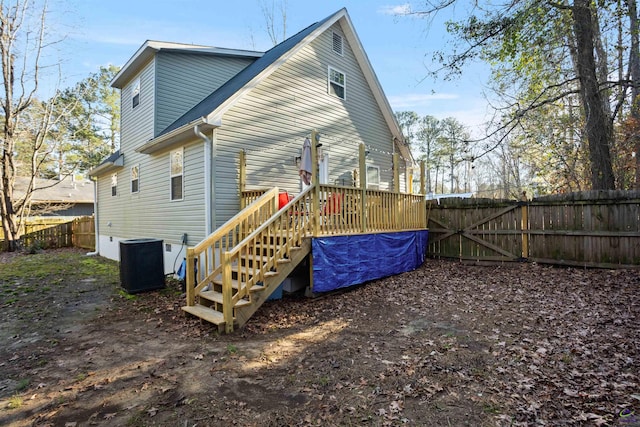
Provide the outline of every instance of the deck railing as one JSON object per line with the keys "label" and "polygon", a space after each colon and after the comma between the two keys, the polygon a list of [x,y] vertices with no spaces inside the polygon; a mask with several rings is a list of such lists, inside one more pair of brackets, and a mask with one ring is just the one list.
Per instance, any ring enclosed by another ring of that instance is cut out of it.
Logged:
{"label": "deck railing", "polygon": [[266,192],[252,203],[250,209],[243,210],[220,227],[211,235],[194,247],[187,249],[187,270],[186,281],[187,305],[194,305],[196,294],[223,272],[221,261],[224,253],[233,249],[241,241],[268,220],[277,210],[276,202],[279,189],[275,188]]}
{"label": "deck railing", "polygon": [[[318,190],[310,192],[302,209],[297,211],[296,216],[304,216],[310,222],[313,218],[317,226],[311,228],[313,236],[355,234],[422,229],[426,228],[427,220],[426,202],[424,196],[369,189],[365,190],[353,187],[329,185],[318,185]],[[256,194],[267,190],[248,190],[242,192],[243,205],[247,205],[258,196]],[[313,209],[314,201],[314,196],[317,197],[317,208]]]}

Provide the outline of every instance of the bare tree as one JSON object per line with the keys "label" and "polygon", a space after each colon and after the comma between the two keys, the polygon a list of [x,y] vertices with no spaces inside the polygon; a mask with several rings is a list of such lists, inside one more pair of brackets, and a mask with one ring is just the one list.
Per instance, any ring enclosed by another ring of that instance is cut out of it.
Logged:
{"label": "bare tree", "polygon": [[[43,51],[54,43],[48,43],[45,36],[47,9],[47,3],[37,4],[28,0],[0,1],[0,58],[2,62],[3,91],[0,96],[3,111],[2,124],[2,144],[0,148],[1,161],[0,166],[0,213],[5,239],[5,246],[8,251],[16,251],[22,231],[22,225],[29,208],[38,170],[45,161],[47,154],[45,141],[53,123],[51,103],[41,103],[36,98],[42,69],[41,60]],[[18,197],[15,193],[15,182],[18,172],[16,158],[18,146],[24,146],[29,154],[27,163],[21,170],[27,171],[30,178],[24,194]]]}
{"label": "bare tree", "polygon": [[[270,6],[268,0],[261,0],[260,4],[263,15],[265,19],[266,26],[266,30],[274,46],[278,44],[286,39],[287,21],[287,0],[277,2],[272,0]],[[278,23],[278,16],[280,19],[280,23]]]}

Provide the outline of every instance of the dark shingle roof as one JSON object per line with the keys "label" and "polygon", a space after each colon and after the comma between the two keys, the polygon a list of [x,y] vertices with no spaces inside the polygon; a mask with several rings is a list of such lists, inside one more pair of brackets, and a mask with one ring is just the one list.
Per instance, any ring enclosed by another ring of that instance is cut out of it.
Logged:
{"label": "dark shingle roof", "polygon": [[340,10],[326,18],[308,27],[269,50],[261,57],[248,66],[208,96],[161,132],[158,136],[166,134],[204,116],[209,114],[221,105],[229,98],[242,88],[254,78],[301,42],[306,37],[340,12]]}

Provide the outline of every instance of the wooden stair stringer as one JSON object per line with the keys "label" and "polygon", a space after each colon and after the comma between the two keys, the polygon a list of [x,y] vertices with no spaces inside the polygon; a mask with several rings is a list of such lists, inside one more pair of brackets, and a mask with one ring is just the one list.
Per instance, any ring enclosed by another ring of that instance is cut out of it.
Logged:
{"label": "wooden stair stringer", "polygon": [[306,257],[311,251],[311,238],[303,239],[300,247],[291,248],[290,252],[291,258],[284,263],[278,263],[277,275],[265,277],[264,282],[264,291],[252,294],[252,304],[241,307],[236,307],[236,313],[235,322],[238,327],[242,327],[269,297],[284,281],[293,271]]}

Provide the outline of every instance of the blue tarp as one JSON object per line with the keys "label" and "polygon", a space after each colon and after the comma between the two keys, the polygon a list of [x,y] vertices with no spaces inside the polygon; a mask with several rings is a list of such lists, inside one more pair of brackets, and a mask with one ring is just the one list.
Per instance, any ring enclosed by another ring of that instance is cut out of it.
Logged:
{"label": "blue tarp", "polygon": [[313,264],[313,292],[325,292],[358,284],[384,277],[397,274],[415,269],[423,263],[425,259],[427,248],[428,230],[404,232],[341,236],[314,238],[312,242]]}

